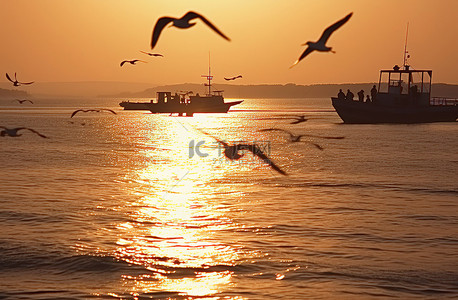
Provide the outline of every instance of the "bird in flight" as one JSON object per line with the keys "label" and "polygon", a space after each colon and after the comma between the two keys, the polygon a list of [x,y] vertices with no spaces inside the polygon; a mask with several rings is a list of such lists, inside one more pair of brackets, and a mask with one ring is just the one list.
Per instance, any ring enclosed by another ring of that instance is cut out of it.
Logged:
{"label": "bird in flight", "polygon": [[224,79],[228,81],[231,80],[236,80],[234,79],[242,78],[242,75],[238,75],[238,76],[228,78],[224,77]]}
{"label": "bird in flight", "polygon": [[163,57],[163,55],[158,53],[152,53],[139,50],[141,51],[139,52],[146,54],[150,56],[159,57]]}
{"label": "bird in flight", "polygon": [[349,20],[353,13],[351,13],[347,15],[347,16],[325,29],[320,38],[317,42],[313,42],[309,41],[302,45],[308,45],[308,47],[290,68],[294,67],[297,64],[304,58],[308,55],[315,50],[317,51],[326,52],[330,52],[334,53],[336,52],[332,50],[332,47],[328,47],[325,45],[327,41],[333,32],[342,26]]}
{"label": "bird in flight", "polygon": [[34,133],[43,138],[49,138],[46,136],[41,134],[35,130],[30,128],[25,127],[13,128],[9,128],[2,126],[0,126],[0,128],[4,129],[1,131],[0,132],[0,137],[1,135],[3,137],[7,135],[11,137],[17,137],[22,136],[22,134],[18,134],[18,131],[23,130],[28,130]]}
{"label": "bird in flight", "polygon": [[302,115],[300,116],[296,116],[294,117],[295,121],[294,121],[289,124],[297,124],[299,123],[308,121],[308,119],[304,116],[306,115]]}
{"label": "bird in flight", "polygon": [[203,16],[195,12],[190,11],[179,19],[171,17],[163,17],[159,18],[154,27],[152,35],[151,48],[152,50],[156,45],[158,40],[161,33],[165,26],[166,26],[171,22],[173,23],[170,25],[181,29],[186,29],[192,27],[197,23],[190,23],[190,21],[197,18],[201,20],[218,34],[230,42],[230,38],[223,34],[222,32]]}
{"label": "bird in flight", "polygon": [[[301,138],[304,137],[310,137],[326,139],[342,139],[345,137],[341,137],[319,136],[315,135],[303,134],[298,135],[291,132],[290,131],[278,128],[269,128],[267,129],[262,129],[258,131],[262,132],[273,131],[278,131],[283,132],[288,134],[290,138],[290,142],[301,142]],[[320,150],[324,150],[323,147],[318,144],[308,141],[304,141],[313,145]]]}
{"label": "bird in flight", "polygon": [[117,114],[116,112],[110,109],[77,109],[79,110],[75,110],[71,115],[71,118],[79,112],[98,112],[107,111],[113,113],[113,114]]}
{"label": "bird in flight", "polygon": [[133,65],[134,65],[138,62],[148,63],[146,61],[138,60],[139,59],[135,59],[133,60],[125,60],[120,63],[121,68],[125,63],[129,63]]}
{"label": "bird in flight", "polygon": [[256,144],[238,143],[231,145],[223,141],[222,141],[215,137],[199,129],[203,133],[213,138],[221,144],[224,148],[224,154],[228,159],[233,160],[237,160],[243,157],[246,153],[240,153],[240,151],[246,150],[251,152],[251,153],[259,158],[266,163],[273,169],[279,173],[283,175],[287,175],[288,174],[279,167],[264,153],[262,151]]}
{"label": "bird in flight", "polygon": [[13,100],[13,102],[16,101],[20,103],[21,104],[25,103],[26,102],[31,102],[29,103],[34,104],[34,102],[30,100],[26,99],[22,100],[20,99],[17,99]]}
{"label": "bird in flight", "polygon": [[14,75],[15,80],[12,80],[8,73],[6,73],[6,77],[9,81],[13,83],[13,86],[28,85],[33,83],[35,82],[29,82],[25,83],[23,82],[19,82],[17,79],[16,72]]}

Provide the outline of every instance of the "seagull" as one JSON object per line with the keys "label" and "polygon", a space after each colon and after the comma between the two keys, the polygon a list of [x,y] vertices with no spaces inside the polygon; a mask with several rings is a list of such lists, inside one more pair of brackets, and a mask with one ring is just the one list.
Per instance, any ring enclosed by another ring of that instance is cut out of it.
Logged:
{"label": "seagull", "polygon": [[91,111],[98,112],[107,111],[113,113],[113,114],[117,114],[116,112],[110,109],[79,109],[75,111],[71,114],[71,118],[79,112],[93,112]]}
{"label": "seagull", "polygon": [[300,116],[296,116],[293,118],[297,119],[289,124],[296,124],[307,121],[309,120],[304,116],[306,115],[302,115]]}
{"label": "seagull", "polygon": [[25,102],[30,102],[31,104],[35,104],[30,100],[26,99],[22,100],[18,99],[14,99],[16,100],[13,100],[13,102],[16,101],[20,103],[21,104],[23,104]]}
{"label": "seagull", "polygon": [[238,78],[242,78],[242,75],[238,75],[238,76],[228,78],[224,77],[225,80],[229,81],[230,80],[234,80]]}
{"label": "seagull", "polygon": [[345,17],[327,28],[326,29],[322,34],[320,38],[317,42],[313,42],[309,41],[302,45],[308,45],[308,47],[290,68],[294,67],[297,64],[304,58],[308,55],[315,50],[317,51],[326,52],[330,52],[334,53],[336,52],[332,50],[332,48],[325,45],[327,41],[332,33],[343,25],[349,20],[353,13],[350,13]]}
{"label": "seagull", "polygon": [[150,56],[160,57],[164,57],[163,56],[162,54],[155,53],[151,53],[139,50],[141,51],[139,52],[141,52]]}
{"label": "seagull", "polygon": [[145,61],[141,61],[143,60],[134,59],[136,60],[125,60],[120,63],[121,68],[125,63],[129,63],[133,65],[134,65],[138,62],[148,63]]}
{"label": "seagull", "polygon": [[13,83],[13,87],[14,86],[26,85],[31,84],[35,82],[26,82],[28,83],[19,82],[17,79],[16,72],[15,75],[15,80],[13,81],[10,77],[8,73],[6,73],[6,77],[9,81]]}
{"label": "seagull", "polygon": [[1,131],[0,132],[0,136],[4,137],[5,136],[7,135],[11,137],[17,137],[22,136],[22,134],[18,134],[18,131],[23,130],[28,130],[34,133],[43,138],[49,138],[46,136],[41,134],[35,130],[30,128],[25,127],[13,128],[9,128],[2,126],[0,126],[0,128],[5,129]]}
{"label": "seagull", "polygon": [[171,17],[163,17],[159,18],[153,30],[151,45],[151,50],[156,46],[159,36],[166,25],[167,25],[171,22],[173,23],[170,25],[178,28],[183,29],[189,28],[195,25],[197,23],[190,23],[190,21],[196,18],[200,19],[207,25],[226,40],[230,41],[230,39],[225,35],[209,21],[201,15],[195,12],[190,11],[179,19]]}
{"label": "seagull", "polygon": [[[336,137],[322,136],[303,134],[297,135],[292,133],[292,132],[282,129],[278,128],[271,128],[267,129],[264,129],[258,130],[262,132],[271,131],[278,131],[287,133],[290,137],[290,142],[301,142],[301,138],[304,137],[311,137],[327,139],[342,139],[345,137]],[[312,142],[306,141],[306,142],[311,144],[313,145],[320,150],[325,150],[320,145]]]}
{"label": "seagull", "polygon": [[215,137],[201,130],[199,130],[203,133],[213,138],[221,144],[223,145],[224,149],[224,154],[228,159],[233,160],[237,160],[243,157],[246,153],[239,153],[239,151],[246,150],[250,151],[254,155],[255,155],[261,159],[266,163],[273,169],[279,173],[286,176],[288,174],[281,169],[265,154],[262,151],[259,147],[254,144],[236,144],[230,145],[227,143],[218,139]]}

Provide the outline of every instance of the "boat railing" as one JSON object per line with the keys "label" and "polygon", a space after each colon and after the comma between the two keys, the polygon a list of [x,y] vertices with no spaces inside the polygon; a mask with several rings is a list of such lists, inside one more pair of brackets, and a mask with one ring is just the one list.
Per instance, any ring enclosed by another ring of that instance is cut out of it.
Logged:
{"label": "boat railing", "polygon": [[438,97],[431,97],[430,101],[430,105],[439,106],[458,106],[458,98],[454,98]]}

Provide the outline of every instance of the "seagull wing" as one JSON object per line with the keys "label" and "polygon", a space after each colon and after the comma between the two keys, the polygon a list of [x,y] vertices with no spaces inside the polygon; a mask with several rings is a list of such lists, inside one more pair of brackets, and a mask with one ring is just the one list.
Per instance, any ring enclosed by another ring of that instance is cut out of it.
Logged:
{"label": "seagull wing", "polygon": [[229,38],[225,35],[215,26],[203,16],[195,12],[190,11],[185,15],[181,18],[184,20],[187,20],[188,22],[193,19],[195,18],[199,18],[200,19],[207,25],[226,40],[230,41],[230,38]]}
{"label": "seagull wing", "polygon": [[26,85],[34,83],[35,82],[22,83],[24,82],[18,82],[21,84]]}
{"label": "seagull wing", "polygon": [[120,65],[121,67],[127,62],[129,61],[125,60],[121,62]]}
{"label": "seagull wing", "polygon": [[297,64],[304,58],[312,52],[315,50],[310,47],[307,47],[307,48],[302,54],[294,63],[290,68],[294,67]]}
{"label": "seagull wing", "polygon": [[153,54],[148,52],[142,51],[140,49],[140,52],[146,54],[150,56],[153,56]]}
{"label": "seagull wing", "polygon": [[118,114],[116,112],[110,109],[101,109],[101,110],[110,112],[114,114]]}
{"label": "seagull wing", "polygon": [[50,138],[46,136],[42,134],[41,134],[37,131],[33,129],[24,127],[22,128],[16,128],[15,130],[19,131],[20,130],[25,129],[30,131],[34,133],[43,138]]}
{"label": "seagull wing", "polygon": [[161,17],[156,23],[154,28],[153,30],[151,44],[151,49],[153,49],[156,45],[161,32],[165,26],[174,20],[175,20],[175,18],[167,17]]}
{"label": "seagull wing", "polygon": [[162,56],[164,55],[160,54],[156,53],[158,54],[154,53],[150,55],[153,55],[151,56],[160,57],[164,57]]}
{"label": "seagull wing", "polygon": [[9,81],[14,83],[14,82],[10,77],[8,73],[6,73],[6,77]]}
{"label": "seagull wing", "polygon": [[79,110],[75,110],[71,115],[71,118],[79,112],[82,112],[80,111],[85,112],[87,111],[82,109],[77,109]]}
{"label": "seagull wing", "polygon": [[25,100],[31,103],[32,104],[34,104],[34,102],[30,100]]}
{"label": "seagull wing", "polygon": [[206,135],[211,137],[220,143],[226,148],[226,147],[230,147],[228,146],[230,145],[225,142],[221,140],[220,140],[214,136],[198,128],[195,128],[199,131],[205,134]]}
{"label": "seagull wing", "polygon": [[240,144],[238,148],[242,150],[244,149],[248,150],[261,159],[266,163],[270,165],[272,169],[283,175],[287,175],[288,174],[281,169],[265,154],[264,154],[260,148],[253,144],[252,145],[248,145]]}
{"label": "seagull wing", "polygon": [[232,80],[232,78],[228,78],[224,77],[225,80],[228,81]]}
{"label": "seagull wing", "polygon": [[343,25],[349,20],[353,13],[350,13],[345,17],[327,28],[325,30],[319,40],[320,43],[321,41],[324,45],[332,33]]}

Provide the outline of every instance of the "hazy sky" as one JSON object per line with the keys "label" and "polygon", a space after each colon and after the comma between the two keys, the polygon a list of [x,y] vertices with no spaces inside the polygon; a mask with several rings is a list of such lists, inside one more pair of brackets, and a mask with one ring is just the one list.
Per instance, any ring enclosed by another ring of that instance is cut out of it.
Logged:
{"label": "hazy sky", "polygon": [[[196,83],[203,82],[200,76],[208,71],[208,56],[211,52],[211,64],[216,83],[224,82],[223,77],[242,74],[243,78],[231,84],[295,83],[299,84],[369,82],[378,80],[378,71],[402,63],[407,21],[409,25],[408,49],[411,56],[410,63],[416,69],[426,68],[434,71],[433,82],[458,83],[457,63],[458,43],[457,0],[267,0],[11,0],[0,0],[0,67],[2,82],[6,81],[4,74],[17,72],[19,81],[47,82],[52,81],[119,81],[167,84],[190,82]],[[164,58],[152,58],[143,54],[139,50],[150,51],[151,33],[157,19],[163,16],[180,17],[190,10],[203,14],[233,41],[227,42],[199,21],[192,29],[165,28],[153,52],[162,53]],[[306,48],[300,45],[309,40],[316,41],[326,27],[347,15],[351,11],[354,16],[330,38],[328,43],[337,53],[312,53],[292,69],[288,69]],[[143,59],[149,63],[119,67],[119,63],[126,59]]]}

